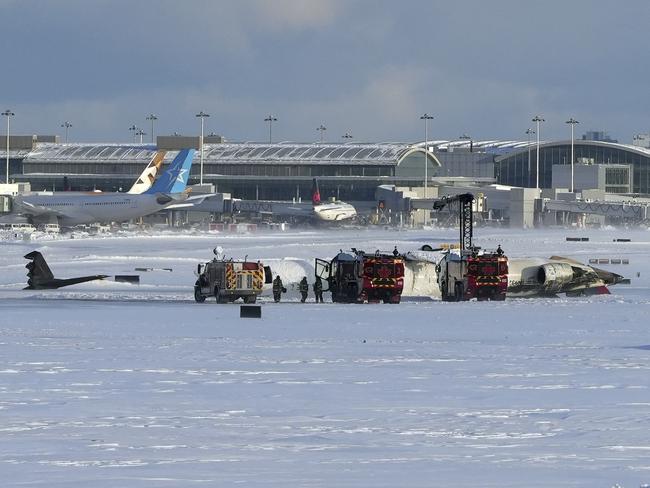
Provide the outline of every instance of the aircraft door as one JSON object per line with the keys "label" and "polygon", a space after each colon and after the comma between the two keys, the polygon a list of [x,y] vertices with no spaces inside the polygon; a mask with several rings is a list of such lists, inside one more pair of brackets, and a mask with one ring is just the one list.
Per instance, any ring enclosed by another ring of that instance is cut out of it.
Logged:
{"label": "aircraft door", "polygon": [[323,282],[323,286],[327,282],[327,288],[323,288],[323,291],[329,291],[329,286],[331,274],[331,267],[330,262],[319,258],[315,258],[315,264],[314,268],[316,277],[320,277]]}
{"label": "aircraft door", "polygon": [[270,266],[264,266],[264,271],[265,279],[264,283],[266,284],[270,284],[273,282],[273,278],[272,273]]}

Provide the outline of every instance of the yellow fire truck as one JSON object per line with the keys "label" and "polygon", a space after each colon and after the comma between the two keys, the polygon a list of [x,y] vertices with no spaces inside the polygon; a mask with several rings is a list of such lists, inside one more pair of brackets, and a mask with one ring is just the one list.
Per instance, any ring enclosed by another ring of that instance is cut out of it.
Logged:
{"label": "yellow fire truck", "polygon": [[233,302],[239,298],[243,299],[244,303],[255,303],[257,296],[261,294],[264,283],[272,283],[271,271],[269,267],[265,267],[260,261],[235,261],[215,258],[211,261],[197,266],[197,280],[194,287],[194,297],[197,303],[203,303],[207,297],[215,296],[217,303],[224,303]]}

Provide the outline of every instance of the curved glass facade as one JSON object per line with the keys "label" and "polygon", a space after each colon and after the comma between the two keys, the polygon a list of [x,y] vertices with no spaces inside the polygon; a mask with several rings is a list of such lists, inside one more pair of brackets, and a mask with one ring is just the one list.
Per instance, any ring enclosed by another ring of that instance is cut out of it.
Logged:
{"label": "curved glass facade", "polygon": [[[351,200],[373,200],[377,185],[390,183],[406,186],[421,178],[420,174],[395,174],[402,162],[418,161],[422,168],[424,151],[422,147],[405,143],[279,143],[275,144],[253,143],[204,144],[203,181],[216,184],[218,191],[231,193],[234,198],[289,200],[293,198],[309,198],[312,177],[320,178],[321,193],[324,198],[334,197]],[[156,146],[144,144],[38,144],[24,158],[17,180],[32,182],[33,189],[63,189],[64,176],[74,190],[92,190],[115,191],[129,187],[155,154]],[[190,184],[198,184],[200,172],[200,153],[197,153],[191,171]],[[435,176],[438,163],[430,153],[430,177]],[[169,163],[178,152],[170,149],[164,158]]]}
{"label": "curved glass facade", "polygon": [[[650,194],[650,151],[640,148],[618,144],[579,140],[574,142],[575,163],[584,164],[602,164],[631,165],[633,169],[633,193]],[[536,146],[532,143],[528,148],[497,157],[495,161],[495,177],[498,183],[508,185],[534,188],[536,184]],[[552,188],[552,165],[570,164],[571,154],[571,142],[562,143],[547,143],[540,146],[539,182],[540,188]]]}

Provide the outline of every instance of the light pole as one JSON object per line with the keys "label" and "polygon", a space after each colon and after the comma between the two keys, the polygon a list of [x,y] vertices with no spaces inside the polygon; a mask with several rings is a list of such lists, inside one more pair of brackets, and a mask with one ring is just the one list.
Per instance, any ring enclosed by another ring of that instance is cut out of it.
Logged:
{"label": "light pole", "polygon": [[139,128],[134,134],[140,137],[140,141],[138,142],[142,143],[143,141],[143,135],[146,135],[146,131],[145,133],[144,130],[143,130]]}
{"label": "light pole", "polygon": [[0,115],[6,116],[7,120],[6,144],[6,183],[9,184],[9,158],[10,140],[9,136],[10,132],[10,117],[15,116],[15,113],[8,109]]}
{"label": "light pole", "polygon": [[424,113],[419,119],[424,120],[425,126],[425,133],[424,156],[424,198],[426,199],[428,196],[428,134],[428,121],[433,119],[434,117],[426,113]]}
{"label": "light pole", "polygon": [[320,126],[315,129],[320,132],[320,142],[323,143],[324,133],[327,129],[324,125],[321,124]]}
{"label": "light pole", "polygon": [[571,188],[570,190],[572,194],[574,191],[574,126],[580,122],[571,117],[566,123],[571,125]]}
{"label": "light pole", "polygon": [[200,118],[201,124],[201,129],[199,145],[200,149],[200,184],[203,185],[203,169],[204,153],[203,149],[204,127],[204,120],[206,117],[210,117],[210,115],[201,111],[195,116]]}
{"label": "light pole", "polygon": [[67,121],[63,122],[60,127],[65,129],[65,143],[69,142],[68,141],[68,131],[72,126],[72,124]]}
{"label": "light pole", "polygon": [[469,148],[470,152],[473,152],[473,141],[471,136],[466,134],[467,133],[463,133],[459,138],[461,140],[468,140],[469,142]]}
{"label": "light pole", "polygon": [[540,122],[544,122],[546,120],[537,115],[531,120],[536,123],[536,140],[537,138],[536,145],[536,189],[540,190],[539,189],[539,163],[540,141]]}
{"label": "light pole", "polygon": [[347,132],[342,136],[340,136],[344,139],[349,141],[349,140],[353,138],[353,136],[348,132]]}
{"label": "light pole", "polygon": [[151,141],[153,145],[154,139],[154,122],[159,119],[158,118],[154,113],[150,114],[146,117],[146,120],[151,121]]}
{"label": "light pole", "polygon": [[128,128],[128,130],[133,132],[133,142],[135,143],[136,132],[137,132],[139,128],[134,124],[132,126]]}
{"label": "light pole", "polygon": [[278,120],[277,118],[270,114],[264,120],[264,121],[269,123],[269,144],[273,143],[272,142],[272,123]]}
{"label": "light pole", "polygon": [[525,133],[527,134],[528,138],[528,184],[530,184],[531,161],[530,138],[531,134],[536,134],[535,130],[528,128]]}

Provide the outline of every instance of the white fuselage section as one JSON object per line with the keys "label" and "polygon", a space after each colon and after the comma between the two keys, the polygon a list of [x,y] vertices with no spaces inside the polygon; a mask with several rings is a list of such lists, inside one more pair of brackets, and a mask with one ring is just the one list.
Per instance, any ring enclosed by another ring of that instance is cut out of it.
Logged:
{"label": "white fuselage section", "polygon": [[354,218],[357,214],[356,209],[350,204],[342,202],[334,202],[330,203],[323,203],[318,205],[314,205],[313,210],[315,218],[322,221],[333,222],[347,220]]}
{"label": "white fuselage section", "polygon": [[[507,297],[535,297],[552,296],[558,293],[587,292],[591,289],[607,285],[597,270],[590,266],[575,262],[559,259],[533,258],[510,258],[508,263],[509,267]],[[439,299],[441,295],[437,280],[436,266],[440,259],[440,254],[436,252],[428,252],[418,251],[413,253],[408,253],[405,265],[405,272],[403,296],[425,296]]]}
{"label": "white fuselage section", "polygon": [[56,194],[49,195],[35,195],[15,197],[14,202],[17,211],[28,216],[35,222],[56,219],[61,226],[72,226],[82,224],[116,222],[125,221],[154,213],[187,198],[185,194],[176,194],[172,196],[160,193],[154,194],[142,194],[136,195],[120,193],[72,194]]}

